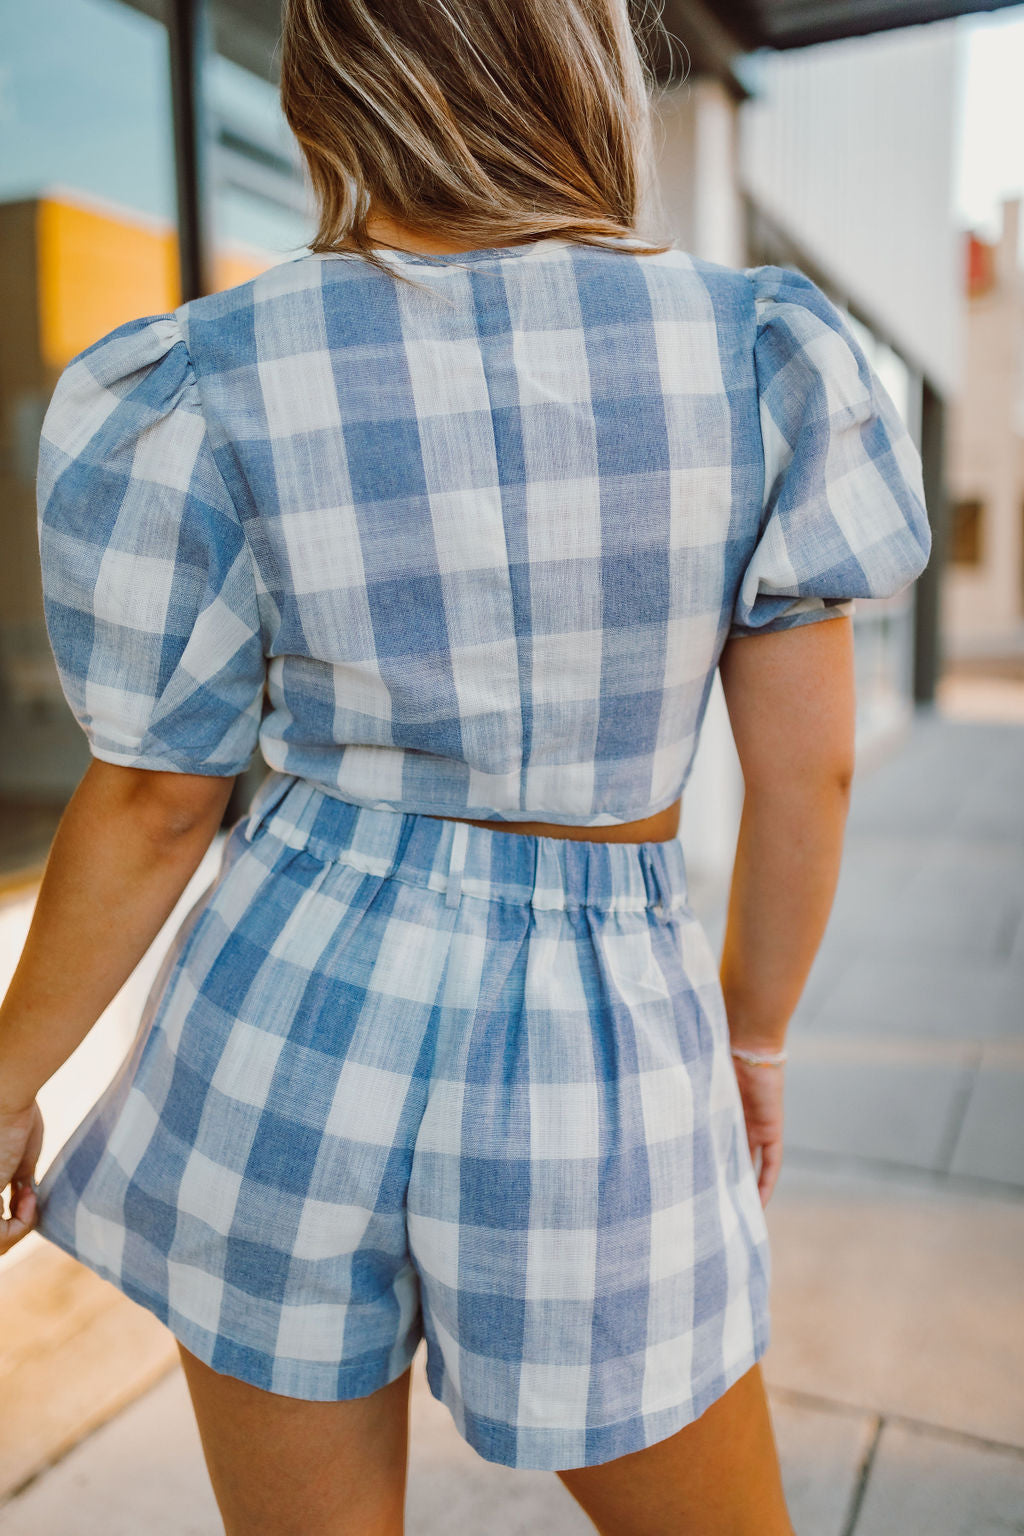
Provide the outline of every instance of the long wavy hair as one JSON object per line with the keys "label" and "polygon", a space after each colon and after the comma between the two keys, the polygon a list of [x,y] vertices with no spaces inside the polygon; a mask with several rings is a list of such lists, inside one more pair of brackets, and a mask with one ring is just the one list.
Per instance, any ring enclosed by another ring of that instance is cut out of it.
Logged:
{"label": "long wavy hair", "polygon": [[631,0],[284,0],[280,100],[305,159],[320,212],[310,251],[353,250],[380,267],[365,226],[370,210],[468,247],[501,247],[552,236],[592,245],[626,240],[644,255],[671,248],[639,237],[635,225],[647,198],[656,198],[651,102],[654,80],[648,45],[661,16],[645,4],[631,15]]}

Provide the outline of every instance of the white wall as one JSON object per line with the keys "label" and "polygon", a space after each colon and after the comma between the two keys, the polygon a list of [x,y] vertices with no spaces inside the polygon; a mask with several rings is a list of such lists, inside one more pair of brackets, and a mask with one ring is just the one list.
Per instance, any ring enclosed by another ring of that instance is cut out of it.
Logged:
{"label": "white wall", "polygon": [[[740,178],[750,198],[795,245],[841,307],[857,308],[876,332],[887,337],[895,351],[860,330],[860,339],[916,441],[920,440],[920,394],[922,374],[951,402],[961,391],[965,359],[964,250],[956,208],[956,145],[964,99],[967,28],[955,19],[781,53],[763,50],[748,58],[746,73],[758,95],[740,107]],[[857,753],[859,763],[895,744],[912,711],[913,592],[885,600],[860,600],[856,619],[858,688]]]}
{"label": "white wall", "polygon": [[696,133],[693,86],[681,85],[664,91],[657,97],[654,115],[654,133],[656,160],[656,175],[652,191],[654,195],[647,205],[639,222],[644,231],[654,237],[669,236],[684,250],[693,250],[694,232],[694,165]]}
{"label": "white wall", "polygon": [[953,500],[979,497],[983,503],[980,560],[977,565],[951,564],[942,587],[943,631],[949,656],[1018,651],[1024,643],[1024,407],[1024,271],[1021,264],[1022,201],[1020,197],[1002,199],[1002,229],[994,254],[994,285],[969,299],[964,385],[949,421],[950,489]]}
{"label": "white wall", "polygon": [[765,49],[748,59],[757,96],[740,109],[740,175],[743,184],[768,216],[779,222],[842,291],[948,396],[958,391],[963,359],[962,244],[955,217],[955,140],[964,75],[966,30],[956,19],[775,54]]}
{"label": "white wall", "polygon": [[[658,176],[664,225],[680,247],[702,258],[739,268],[745,261],[741,192],[738,171],[738,126],[735,100],[717,79],[700,76],[661,94],[657,115]],[[700,905],[710,909],[723,894],[731,872],[743,799],[742,775],[728,719],[720,677],[716,672],[692,773],[683,798],[680,834],[692,887]]]}
{"label": "white wall", "polygon": [[[767,49],[747,60],[759,96],[739,106],[718,80],[698,76],[662,94],[657,103],[658,182],[662,228],[693,254],[731,266],[744,265],[743,196],[748,194],[820,271],[838,303],[855,307],[904,354],[910,364],[851,321],[914,436],[918,436],[920,372],[950,397],[957,394],[963,367],[962,243],[955,216],[955,139],[965,66],[965,30],[956,20],[777,54]],[[742,802],[742,778],[717,674],[685,803],[680,833],[694,883],[720,891],[731,869]],[[858,760],[862,763],[897,737],[908,713],[912,618],[910,593],[884,603],[861,601],[858,617]]]}

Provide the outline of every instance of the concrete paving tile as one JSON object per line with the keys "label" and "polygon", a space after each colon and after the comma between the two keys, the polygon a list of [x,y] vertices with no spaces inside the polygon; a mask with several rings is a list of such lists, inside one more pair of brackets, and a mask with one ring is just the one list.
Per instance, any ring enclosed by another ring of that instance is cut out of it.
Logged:
{"label": "concrete paving tile", "polygon": [[594,1527],[554,1473],[505,1468],[484,1460],[459,1436],[448,1410],[431,1395],[424,1376],[422,1348],[414,1365],[411,1420],[411,1445],[407,1501],[406,1536],[446,1536],[453,1530],[469,1536],[533,1536],[556,1531],[561,1536],[594,1536]]}
{"label": "concrete paving tile", "polygon": [[1024,904],[1024,867],[1017,848],[997,839],[969,843],[957,835],[947,836],[936,830],[928,840],[928,851],[921,871],[928,881],[943,882],[950,890],[951,898],[966,904],[993,894],[1000,898],[1010,898]]}
{"label": "concrete paving tile", "polygon": [[2,1536],[137,1536],[144,1530],[147,1536],[223,1536],[223,1528],[209,1482],[183,1373],[178,1367],[138,1401],[79,1444],[66,1457],[0,1510]]}
{"label": "concrete paving tile", "polygon": [[1015,844],[1019,850],[1024,840],[1024,798],[1020,793],[1019,785],[1024,776],[1024,765],[1018,771],[1015,785],[1011,784],[1001,775],[989,774],[983,783],[974,786],[964,797],[951,824],[952,829],[959,835],[968,835],[974,838],[990,838],[1004,845]]}
{"label": "concrete paving tile", "polygon": [[[3,1536],[138,1536],[222,1536],[222,1527],[209,1484],[182,1372],[175,1370],[138,1402],[85,1441],[1,1511]],[[530,1536],[549,1531],[584,1536],[594,1528],[553,1474],[508,1470],[483,1461],[459,1436],[447,1410],[428,1393],[421,1353],[414,1364],[406,1530],[409,1536],[446,1536],[453,1528],[473,1536]],[[786,1495],[797,1536],[841,1536],[858,1473],[873,1432],[874,1415],[833,1405],[800,1403],[773,1386],[770,1397]],[[908,1455],[893,1428],[887,1428],[871,1477],[855,1536],[889,1536],[928,1531],[929,1536],[984,1536],[1018,1528],[1007,1524],[944,1524],[933,1518],[927,1485],[935,1483],[932,1442],[939,1439],[915,1430]],[[951,1492],[934,1507],[1005,1519],[1019,1488],[1024,1458],[1009,1460],[1005,1452],[978,1452],[957,1442],[943,1461]],[[976,1487],[986,1490],[979,1503],[973,1499]]]}
{"label": "concrete paving tile", "polygon": [[889,1423],[883,1427],[853,1536],[981,1536],[1003,1536],[1024,1531],[1024,1454],[976,1445],[913,1426]]}
{"label": "concrete paving tile", "polygon": [[[949,732],[942,732],[943,740],[922,721],[917,721],[910,733],[901,737],[891,753],[874,759],[870,767],[855,773],[851,812],[861,818],[877,804],[903,798],[912,802],[923,792],[935,793],[950,779],[959,783],[967,770],[949,743]],[[933,770],[929,773],[921,772],[926,765]]]}
{"label": "concrete paving tile", "polygon": [[[829,929],[813,963],[791,1022],[800,1021],[809,1025],[834,996],[849,968],[862,961],[865,941],[863,934],[849,934],[838,924]],[[711,908],[699,914],[716,958],[720,958],[724,939],[726,915],[724,911]]]}
{"label": "concrete paving tile", "polygon": [[1008,1069],[1007,1064],[995,1060],[992,1052],[986,1052],[975,1078],[950,1166],[951,1173],[987,1178],[1024,1186],[1024,1070]]}
{"label": "concrete paving tile", "polygon": [[873,928],[878,924],[880,912],[898,904],[928,858],[928,844],[925,839],[848,833],[843,854],[837,887],[829,919],[827,935],[853,928]]}
{"label": "concrete paving tile", "polygon": [[898,1414],[938,1426],[1024,1447],[1024,1334],[1020,1327],[1020,1275],[1024,1257],[1024,1202],[953,1194],[918,1179],[874,1179],[836,1171],[826,1173],[785,1165],[766,1213],[771,1240],[773,1334],[764,1364],[769,1386],[820,1396],[867,1411]]}
{"label": "concrete paving tile", "polygon": [[822,1011],[830,1005],[850,967],[857,963],[861,948],[859,943],[849,943],[837,936],[828,936],[816,955],[802,993],[790,1022],[791,1026],[812,1026]]}
{"label": "concrete paving tile", "polygon": [[1017,971],[1024,969],[1024,914],[1022,914],[1021,920],[1018,924],[1015,935],[1012,941],[1008,960],[1008,964]]}
{"label": "concrete paving tile", "polygon": [[998,841],[1017,840],[1024,834],[1024,807],[1015,788],[1024,776],[1024,730],[1018,725],[926,718],[919,712],[911,732],[891,756],[855,781],[850,814],[850,830],[893,831],[902,836],[915,831],[933,834],[940,829],[966,836],[995,836]]}
{"label": "concrete paving tile", "polygon": [[[2,1536],[137,1536],[143,1529],[147,1536],[223,1536],[223,1528],[210,1485],[183,1373],[177,1368],[154,1389],[82,1443],[0,1511]],[[537,1532],[558,1531],[560,1536],[593,1536],[593,1526],[554,1474],[508,1469],[486,1462],[461,1439],[446,1408],[433,1398],[426,1383],[422,1349],[414,1364],[406,1536],[446,1536],[454,1529],[472,1536],[537,1536]]]}
{"label": "concrete paving tile", "polygon": [[903,888],[897,901],[885,901],[882,928],[886,950],[897,958],[910,954],[929,955],[933,952],[973,955],[997,961],[1008,954],[1024,905],[1024,862],[1017,851],[967,848],[958,855],[945,854],[928,858]]}
{"label": "concrete paving tile", "polygon": [[780,1458],[786,1502],[797,1536],[843,1536],[844,1526],[851,1505],[860,1466],[866,1456],[877,1421],[872,1415],[795,1402],[770,1395],[773,1425]]}
{"label": "concrete paving tile", "polygon": [[876,835],[887,833],[903,838],[915,835],[926,835],[937,828],[949,828],[963,796],[966,773],[958,764],[936,760],[934,750],[923,751],[920,743],[906,749],[865,777],[854,779],[847,829],[853,835],[866,831]]}
{"label": "concrete paving tile", "polygon": [[0,1317],[17,1320],[0,1333],[0,1501],[119,1412],[162,1377],[178,1359],[172,1336],[153,1314],[34,1232],[39,1244],[0,1275]]}
{"label": "concrete paving tile", "polygon": [[[183,1374],[176,1369],[154,1389],[79,1446],[0,1512],[0,1529],[9,1536],[134,1536],[143,1528],[149,1536],[222,1536],[222,1525],[210,1487]],[[593,1536],[593,1526],[553,1474],[506,1469],[484,1461],[459,1437],[448,1411],[430,1395],[420,1353],[414,1363],[406,1536],[446,1536],[453,1528],[470,1536],[530,1536],[557,1530],[560,1536]],[[798,1536],[839,1536],[859,1467],[875,1422],[867,1415],[773,1399],[771,1406],[787,1500]]]}
{"label": "concrete paving tile", "polygon": [[[866,837],[848,842],[826,931],[818,956],[825,961],[834,953],[861,953],[865,940],[885,940],[890,912],[898,911],[903,891],[927,861],[927,845],[921,840]],[[724,934],[728,885],[725,881],[721,887],[695,885],[692,902],[719,954]]]}
{"label": "concrete paving tile", "polygon": [[825,1030],[883,1029],[896,1033],[982,1042],[1024,1035],[1024,1017],[1020,973],[1007,965],[964,955],[945,958],[935,952],[923,964],[920,956],[908,955],[899,958],[865,953],[860,959],[853,959],[837,978],[832,994],[817,1007],[816,1023]]}
{"label": "concrete paving tile", "polygon": [[966,1054],[962,1061],[931,1064],[888,1062],[848,1062],[839,1068],[834,1062],[793,1057],[786,1070],[786,1146],[805,1152],[820,1152],[862,1157],[943,1172],[951,1126],[969,1086],[969,1062]]}
{"label": "concrete paving tile", "polygon": [[848,1065],[869,1064],[879,1066],[900,1065],[904,1066],[945,1064],[973,1073],[980,1065],[983,1057],[1012,1070],[1024,1070],[1024,1039],[1008,1040],[983,1046],[959,1040],[934,1040],[920,1037],[863,1031],[856,1033],[805,1033],[794,1044],[793,1060],[822,1063],[844,1072]]}

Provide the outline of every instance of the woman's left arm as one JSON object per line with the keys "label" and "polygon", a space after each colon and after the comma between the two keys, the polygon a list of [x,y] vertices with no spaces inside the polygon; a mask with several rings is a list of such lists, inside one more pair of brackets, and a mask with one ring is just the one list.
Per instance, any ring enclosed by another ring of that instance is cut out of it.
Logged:
{"label": "woman's left arm", "polygon": [[42,1135],[35,1095],[79,1045],[151,946],[209,847],[221,823],[235,778],[125,768],[94,757],[63,814],[51,847],[22,955],[0,1008],[0,1192],[11,1182],[11,1216],[0,1225],[0,1253],[17,1241],[34,1222],[34,1198],[30,1185]]}

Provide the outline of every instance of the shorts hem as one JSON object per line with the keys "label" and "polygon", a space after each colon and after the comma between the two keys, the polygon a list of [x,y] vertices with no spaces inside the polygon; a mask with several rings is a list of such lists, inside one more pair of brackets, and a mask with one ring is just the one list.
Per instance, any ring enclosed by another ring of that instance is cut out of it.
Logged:
{"label": "shorts hem", "polygon": [[[303,1381],[303,1371],[333,1372],[336,1378],[345,1370],[344,1362],[292,1362],[292,1371],[282,1369],[282,1361],[186,1320],[172,1311],[165,1296],[140,1286],[111,1270],[99,1260],[85,1255],[69,1240],[40,1229],[39,1235],[112,1285],[128,1299],[145,1308],[193,1355],[211,1369],[278,1396],[307,1401],[349,1401],[367,1397],[398,1379],[410,1367],[420,1343],[418,1338],[410,1348],[401,1349],[399,1366],[390,1358],[386,1368],[350,1372],[345,1391],[324,1390]],[[223,1344],[234,1357],[231,1369],[216,1363],[218,1346]],[[267,1368],[264,1372],[242,1364],[246,1355],[267,1361]],[[393,1357],[401,1348],[397,1343],[389,1353]]]}
{"label": "shorts hem", "polygon": [[[559,1472],[607,1463],[659,1443],[696,1421],[765,1355],[771,1338],[770,1320],[766,1322],[752,1349],[734,1360],[725,1370],[703,1378],[684,1402],[605,1425],[536,1428],[480,1418],[468,1412],[461,1396],[451,1387],[450,1378],[442,1372],[437,1385],[428,1369],[428,1383],[433,1396],[447,1407],[462,1438],[486,1461],[520,1470]],[[574,1440],[581,1448],[575,1452],[563,1449]]]}
{"label": "shorts hem", "polygon": [[[426,1377],[431,1394],[449,1410],[460,1437],[485,1461],[515,1469],[559,1472],[607,1463],[665,1440],[696,1420],[765,1355],[771,1338],[770,1321],[766,1318],[752,1349],[733,1360],[725,1370],[703,1378],[682,1403],[599,1426],[528,1426],[485,1418],[470,1413],[445,1370],[433,1371],[428,1349]],[[349,1372],[345,1390],[338,1390],[338,1378],[344,1373],[344,1362],[291,1362],[293,1370],[284,1370],[279,1360],[192,1323],[170,1309],[166,1296],[139,1285],[79,1250],[69,1238],[41,1229],[38,1234],[154,1315],[186,1349],[209,1368],[276,1395],[306,1401],[347,1401],[367,1397],[398,1379],[411,1365],[423,1339],[390,1348],[386,1366]],[[333,1372],[335,1383],[328,1390],[308,1379],[310,1369]],[[217,1361],[219,1345],[232,1357],[230,1369]]]}

